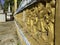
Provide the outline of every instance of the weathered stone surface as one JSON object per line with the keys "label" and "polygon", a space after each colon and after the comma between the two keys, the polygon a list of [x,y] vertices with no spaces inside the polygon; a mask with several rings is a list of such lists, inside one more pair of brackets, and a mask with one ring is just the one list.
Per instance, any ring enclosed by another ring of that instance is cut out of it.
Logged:
{"label": "weathered stone surface", "polygon": [[16,22],[18,22],[18,23],[22,29],[22,30],[31,44],[32,45],[53,45],[54,35],[54,26],[55,20],[54,22],[55,18],[54,20],[55,12],[55,7],[51,7],[53,6],[49,3],[45,3],[47,4],[45,5],[41,2],[39,3],[37,3],[32,5],[28,7],[22,12],[18,14],[15,16]]}
{"label": "weathered stone surface", "polygon": [[20,45],[20,42],[17,34],[15,25],[13,21],[10,22],[0,23],[0,45],[17,45],[19,41],[19,45]]}

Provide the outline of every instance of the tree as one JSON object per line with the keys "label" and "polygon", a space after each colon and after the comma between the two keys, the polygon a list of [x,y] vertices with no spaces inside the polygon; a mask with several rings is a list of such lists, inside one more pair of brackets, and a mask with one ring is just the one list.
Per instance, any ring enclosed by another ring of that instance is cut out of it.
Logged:
{"label": "tree", "polygon": [[19,5],[22,0],[18,0],[17,2],[17,6],[19,6]]}
{"label": "tree", "polygon": [[[11,10],[12,11],[13,11],[12,8],[14,5],[14,0],[5,0],[4,9],[6,12],[8,9],[9,4],[10,2]],[[22,0],[17,0],[17,6],[19,6],[19,5],[21,1]]]}
{"label": "tree", "polygon": [[14,0],[5,0],[4,9],[6,11],[8,10],[9,2],[12,10],[12,6],[14,5]]}

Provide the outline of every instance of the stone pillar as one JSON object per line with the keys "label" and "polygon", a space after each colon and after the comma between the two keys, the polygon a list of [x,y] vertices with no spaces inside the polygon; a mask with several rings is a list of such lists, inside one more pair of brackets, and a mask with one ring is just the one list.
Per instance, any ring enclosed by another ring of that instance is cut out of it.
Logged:
{"label": "stone pillar", "polygon": [[6,20],[5,14],[4,13],[4,9],[3,11],[2,7],[0,3],[0,22],[5,22]]}
{"label": "stone pillar", "polygon": [[14,0],[14,9],[15,7],[14,11],[18,10],[17,9],[17,0]]}

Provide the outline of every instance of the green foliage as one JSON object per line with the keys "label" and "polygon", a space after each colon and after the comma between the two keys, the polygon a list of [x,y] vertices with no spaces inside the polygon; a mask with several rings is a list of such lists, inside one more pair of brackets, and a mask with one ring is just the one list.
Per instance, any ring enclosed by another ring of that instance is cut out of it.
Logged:
{"label": "green foliage", "polygon": [[19,6],[19,5],[22,0],[18,0],[17,2],[17,6]]}
{"label": "green foliage", "polygon": [[11,6],[11,10],[13,5],[14,5],[14,0],[5,0],[4,9],[5,11],[8,10],[9,2]]}
{"label": "green foliage", "polygon": [[[12,10],[13,5],[14,7],[14,0],[5,0],[4,9],[6,12],[8,10],[9,2],[11,6],[11,12]],[[19,5],[21,1],[22,0],[17,0],[17,6],[19,6]]]}
{"label": "green foliage", "polygon": [[7,10],[9,2],[8,4],[8,1],[10,0],[5,0],[4,9],[5,10]]}

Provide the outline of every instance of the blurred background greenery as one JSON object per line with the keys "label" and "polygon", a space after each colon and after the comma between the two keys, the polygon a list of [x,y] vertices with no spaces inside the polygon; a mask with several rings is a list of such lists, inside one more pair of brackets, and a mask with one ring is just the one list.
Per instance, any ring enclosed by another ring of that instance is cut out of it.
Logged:
{"label": "blurred background greenery", "polygon": [[[13,10],[14,4],[14,0],[5,0],[4,9],[6,12],[8,10],[9,2],[10,4],[11,8],[10,6],[12,12]],[[22,0],[17,0],[17,7],[18,7],[21,1]]]}

